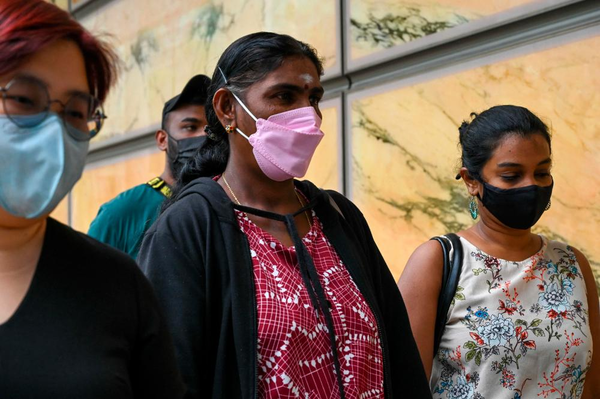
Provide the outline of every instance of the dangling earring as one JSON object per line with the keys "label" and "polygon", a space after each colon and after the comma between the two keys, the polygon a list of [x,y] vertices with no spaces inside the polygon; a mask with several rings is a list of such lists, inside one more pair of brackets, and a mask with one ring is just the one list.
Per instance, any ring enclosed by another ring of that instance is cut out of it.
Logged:
{"label": "dangling earring", "polygon": [[545,208],[545,211],[548,211],[551,207],[551,198]]}
{"label": "dangling earring", "polygon": [[227,125],[226,124],[225,129],[228,134],[232,132],[233,131],[233,127],[231,125]]}
{"label": "dangling earring", "polygon": [[469,205],[469,211],[471,216],[473,220],[476,220],[478,215],[478,206],[474,196],[472,196]]}

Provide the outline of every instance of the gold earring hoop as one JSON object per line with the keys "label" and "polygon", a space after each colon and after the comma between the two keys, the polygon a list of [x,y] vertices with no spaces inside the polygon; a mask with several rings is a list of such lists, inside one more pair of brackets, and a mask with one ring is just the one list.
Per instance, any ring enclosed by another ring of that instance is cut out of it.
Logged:
{"label": "gold earring hoop", "polygon": [[227,125],[226,124],[225,129],[228,134],[232,132],[233,131],[233,127],[231,125]]}

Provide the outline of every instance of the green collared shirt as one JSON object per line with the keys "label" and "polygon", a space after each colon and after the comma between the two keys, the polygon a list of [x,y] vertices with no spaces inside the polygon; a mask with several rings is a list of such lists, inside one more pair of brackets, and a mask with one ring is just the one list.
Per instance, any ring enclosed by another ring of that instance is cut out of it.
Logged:
{"label": "green collared shirt", "polygon": [[157,218],[163,201],[171,196],[171,189],[162,178],[157,177],[144,184],[139,185],[123,192],[113,199],[101,206],[97,215],[90,225],[88,235],[102,242],[127,253],[136,260],[144,234]]}

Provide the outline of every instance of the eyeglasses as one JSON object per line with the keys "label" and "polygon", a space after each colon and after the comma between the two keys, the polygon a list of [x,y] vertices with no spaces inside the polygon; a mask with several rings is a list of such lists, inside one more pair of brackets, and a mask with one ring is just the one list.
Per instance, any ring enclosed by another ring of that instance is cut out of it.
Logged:
{"label": "eyeglasses", "polygon": [[106,117],[98,99],[86,93],[74,92],[65,104],[58,100],[51,100],[46,85],[34,77],[17,77],[9,82],[5,87],[0,87],[5,115],[19,127],[28,128],[37,126],[45,120],[50,112],[50,105],[55,102],[64,106],[61,115],[71,136],[78,140],[83,141],[89,140],[99,132]]}

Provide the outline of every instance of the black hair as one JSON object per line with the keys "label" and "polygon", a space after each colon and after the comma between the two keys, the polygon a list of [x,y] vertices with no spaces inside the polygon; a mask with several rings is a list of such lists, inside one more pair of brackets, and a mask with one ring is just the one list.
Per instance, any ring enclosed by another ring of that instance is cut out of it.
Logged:
{"label": "black hair", "polygon": [[323,75],[323,64],[316,51],[313,47],[290,36],[269,32],[258,32],[241,37],[231,44],[222,54],[213,73],[205,104],[205,111],[208,124],[205,129],[208,138],[195,154],[183,167],[173,192],[173,200],[164,202],[162,210],[166,209],[173,201],[179,191],[188,183],[198,177],[213,177],[223,173],[228,162],[230,151],[228,136],[217,116],[212,103],[214,95],[220,88],[226,88],[242,98],[244,93],[247,88],[263,79],[267,75],[281,66],[285,59],[292,57],[299,57],[308,58],[315,66],[319,75]]}
{"label": "black hair", "polygon": [[516,134],[525,138],[535,134],[540,134],[547,142],[551,151],[551,137],[547,125],[538,117],[526,108],[512,105],[499,105],[477,114],[471,112],[471,123],[464,121],[459,128],[460,145],[462,150],[461,160],[462,166],[466,168],[470,176],[477,180],[482,181],[482,169],[492,156],[496,149],[507,136]]}

